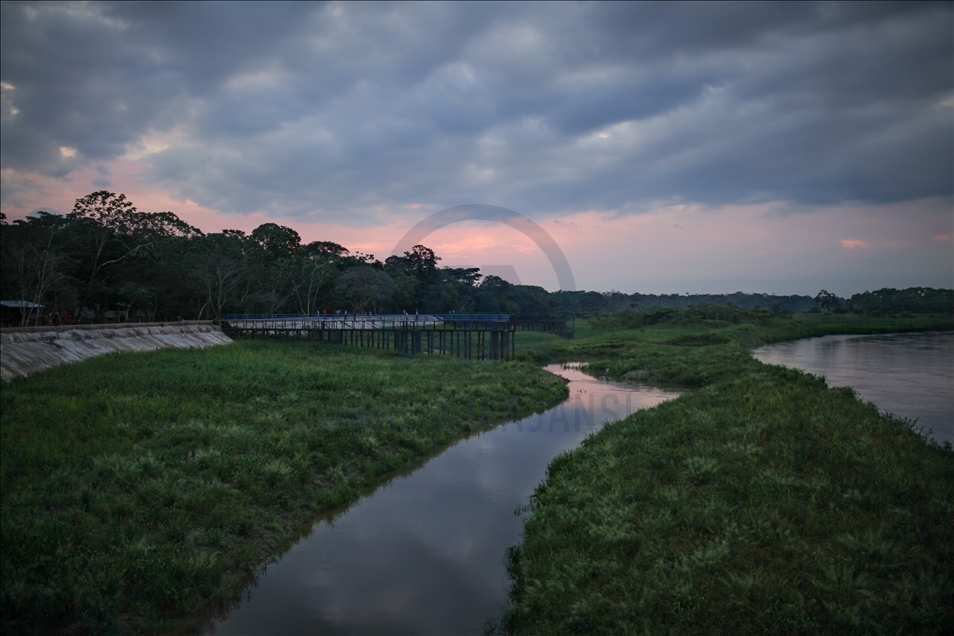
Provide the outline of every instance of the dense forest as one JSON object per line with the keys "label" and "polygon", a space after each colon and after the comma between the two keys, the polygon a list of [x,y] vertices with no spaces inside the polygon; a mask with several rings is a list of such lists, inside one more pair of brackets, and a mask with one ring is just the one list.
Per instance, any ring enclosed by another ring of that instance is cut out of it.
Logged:
{"label": "dense forest", "polygon": [[5,324],[203,319],[220,319],[227,313],[412,312],[497,312],[514,314],[577,313],[726,304],[775,312],[842,311],[885,313],[909,311],[952,311],[952,290],[880,290],[842,299],[823,290],[818,296],[777,296],[765,294],[681,295],[626,294],[619,292],[549,292],[537,286],[513,285],[497,276],[482,276],[477,268],[440,267],[438,255],[423,245],[383,261],[327,240],[304,243],[295,229],[267,222],[248,234],[236,229],[206,234],[169,212],[141,213],[124,195],[100,190],[77,200],[71,213],[64,215],[40,212],[9,223],[2,214],[2,279],[0,285]]}

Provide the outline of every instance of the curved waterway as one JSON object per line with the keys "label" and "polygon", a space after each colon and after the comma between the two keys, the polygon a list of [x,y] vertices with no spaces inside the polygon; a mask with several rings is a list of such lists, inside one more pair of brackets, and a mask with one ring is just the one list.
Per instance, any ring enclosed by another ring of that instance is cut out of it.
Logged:
{"label": "curved waterway", "polygon": [[877,405],[880,409],[913,420],[937,441],[954,443],[954,332],[933,332],[863,336],[828,336],[769,345],[756,350],[754,356],[763,363],[782,365],[825,377],[830,386],[851,386],[860,397]]}
{"label": "curved waterway", "polygon": [[524,504],[544,477],[547,464],[559,453],[577,447],[586,436],[600,429],[606,423],[679,395],[676,391],[617,383],[586,376],[575,365],[551,365],[546,369],[569,380],[570,399],[550,410],[462,440],[407,476],[395,478],[330,522],[318,522],[307,536],[266,569],[243,603],[205,632],[209,634],[480,634],[487,620],[499,616],[508,584],[504,561],[507,548],[520,542],[522,526],[515,510]]}

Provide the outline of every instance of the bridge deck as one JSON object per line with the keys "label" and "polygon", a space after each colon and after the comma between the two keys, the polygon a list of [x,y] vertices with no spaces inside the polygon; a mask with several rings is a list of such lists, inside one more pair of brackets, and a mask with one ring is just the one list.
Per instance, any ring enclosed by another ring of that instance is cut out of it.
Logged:
{"label": "bridge deck", "polygon": [[226,315],[223,322],[234,328],[265,329],[329,329],[334,330],[349,329],[467,329],[508,330],[510,319],[508,314],[432,314],[414,315],[400,314],[378,315],[284,315],[241,314],[239,315]]}

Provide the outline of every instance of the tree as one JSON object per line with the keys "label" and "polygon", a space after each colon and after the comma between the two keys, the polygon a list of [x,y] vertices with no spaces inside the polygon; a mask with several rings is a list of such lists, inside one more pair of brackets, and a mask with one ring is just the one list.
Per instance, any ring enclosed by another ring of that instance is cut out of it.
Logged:
{"label": "tree", "polygon": [[815,297],[815,308],[819,311],[827,313],[836,312],[842,309],[842,300],[834,294],[823,289]]}
{"label": "tree", "polygon": [[436,256],[433,250],[422,245],[415,245],[410,252],[405,252],[404,255],[406,266],[405,273],[415,276],[422,284],[427,285],[433,281],[437,268],[437,261],[442,260]]}
{"label": "tree", "polygon": [[[94,281],[104,266],[122,260],[132,251],[122,244],[120,236],[132,234],[133,218],[137,211],[134,205],[122,194],[115,194],[104,190],[95,192],[77,200],[68,218],[79,221],[88,229],[86,238],[91,249],[90,255],[90,282]],[[120,249],[118,257],[106,261],[106,252],[111,243],[115,243],[126,249]]]}
{"label": "tree", "polygon": [[97,308],[100,320],[104,319],[107,304],[117,296],[122,283],[111,285],[106,276],[106,268],[152,248],[156,241],[172,233],[198,231],[182,222],[170,212],[147,215],[140,214],[132,203],[122,194],[117,194],[102,190],[76,200],[73,209],[68,217],[74,224],[72,234],[76,243],[75,250],[81,256],[78,275],[86,281],[82,293],[85,301]]}
{"label": "tree", "polygon": [[407,309],[422,307],[432,285],[439,282],[437,263],[441,259],[435,255],[433,250],[422,245],[415,245],[411,251],[406,251],[403,256],[392,256],[387,258],[384,264],[384,269],[396,280],[397,290],[395,301],[400,308]]}
{"label": "tree", "polygon": [[347,270],[339,278],[335,289],[338,295],[346,301],[355,313],[363,313],[369,310],[378,311],[381,306],[389,301],[394,292],[395,282],[387,273],[370,266],[362,266]]}
{"label": "tree", "polygon": [[192,275],[199,285],[204,301],[198,312],[199,320],[207,310],[217,320],[221,320],[226,306],[238,296],[242,300],[249,292],[249,269],[247,265],[244,250],[244,235],[241,231],[227,230],[220,234],[209,234],[197,239],[193,256]]}
{"label": "tree", "polygon": [[916,287],[900,290],[889,288],[884,288],[853,295],[847,302],[847,309],[853,312],[874,315],[882,315],[886,313],[930,313],[949,314],[954,313],[954,290]]}
{"label": "tree", "polygon": [[294,271],[295,293],[298,300],[299,308],[302,313],[309,314],[318,310],[318,296],[327,284],[334,280],[337,274],[337,265],[341,258],[350,252],[342,246],[332,242],[314,242],[305,246],[297,256]]}
{"label": "tree", "polygon": [[192,314],[194,310],[192,299],[196,296],[196,288],[190,284],[188,253],[192,244],[204,233],[179,218],[171,212],[140,213],[131,216],[126,240],[133,244],[144,246],[126,257],[120,266],[110,268],[109,276],[110,288],[115,290],[113,298],[120,300],[125,307],[125,320],[138,315],[153,321],[160,310],[167,316]]}
{"label": "tree", "polygon": [[40,316],[39,306],[46,302],[51,291],[67,277],[63,270],[70,258],[62,247],[62,238],[67,222],[63,217],[41,211],[35,216],[16,221],[4,231],[3,252],[2,256],[4,277],[9,279],[4,286],[12,291],[20,302],[20,325],[25,326],[31,317],[35,317],[35,324],[39,324]]}
{"label": "tree", "polygon": [[272,262],[290,258],[297,251],[301,244],[300,235],[293,229],[273,223],[264,223],[251,232],[249,239],[262,249],[267,259]]}

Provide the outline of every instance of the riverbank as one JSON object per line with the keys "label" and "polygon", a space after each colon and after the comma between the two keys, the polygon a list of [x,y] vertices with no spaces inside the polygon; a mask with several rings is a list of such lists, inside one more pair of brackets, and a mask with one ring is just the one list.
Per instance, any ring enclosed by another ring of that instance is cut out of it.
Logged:
{"label": "riverbank", "polygon": [[364,489],[430,455],[462,434],[549,408],[568,396],[563,381],[527,363],[484,363],[426,356],[412,359],[305,342],[246,341],[202,350],[169,350],[104,356],[11,381],[2,390],[2,462],[0,468],[2,527],[2,625],[4,633],[154,632],[168,630],[178,619],[206,605],[232,601],[260,568],[309,527],[317,515],[351,504]]}
{"label": "riverbank", "polygon": [[608,426],[577,449],[554,460],[531,501],[522,543],[509,551],[510,601],[502,626],[512,633],[877,633],[881,632],[936,633],[951,631],[954,594],[954,452],[919,436],[910,425],[858,400],[851,389],[831,389],[821,380],[795,371],[763,365],[750,356],[749,348],[775,341],[837,333],[875,333],[953,328],[951,316],[884,318],[815,315],[788,317],[731,311],[715,318],[696,308],[647,324],[645,315],[604,316],[583,326],[589,337],[571,342],[538,343],[527,356],[587,360],[589,373],[640,382],[674,383],[697,389],[675,400]]}
{"label": "riverbank", "polygon": [[62,364],[78,362],[93,357],[123,351],[146,351],[164,348],[200,348],[231,343],[231,339],[222,332],[221,327],[210,321],[183,321],[167,323],[127,323],[88,325],[0,328],[0,379],[7,382],[14,377],[39,372]]}

